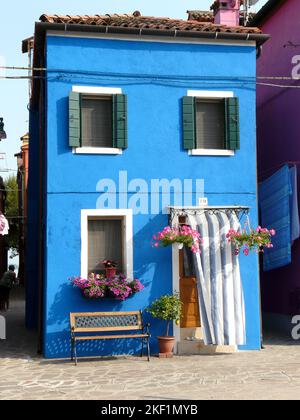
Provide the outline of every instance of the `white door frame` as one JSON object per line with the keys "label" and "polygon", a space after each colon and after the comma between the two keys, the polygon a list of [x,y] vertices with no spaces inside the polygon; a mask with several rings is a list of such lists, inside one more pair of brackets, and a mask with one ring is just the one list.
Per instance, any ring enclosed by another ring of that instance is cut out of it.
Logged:
{"label": "white door frame", "polygon": [[[172,286],[173,294],[180,294],[180,270],[179,249],[177,244],[173,244],[172,247]],[[178,325],[174,320],[173,325],[173,330],[175,338],[175,347],[174,351],[176,355],[178,352],[178,344],[181,340],[181,331],[180,324]],[[173,225],[178,225],[179,221],[179,220],[178,216],[176,216],[173,221]]]}
{"label": "white door frame", "polygon": [[[180,293],[180,275],[179,256],[179,252],[178,245],[174,244],[172,246],[172,273],[173,279],[172,284],[173,292],[174,294],[179,293]],[[175,352],[177,355],[177,345],[181,340],[181,332],[180,323],[178,326],[176,322],[173,323],[173,328],[175,339]]]}

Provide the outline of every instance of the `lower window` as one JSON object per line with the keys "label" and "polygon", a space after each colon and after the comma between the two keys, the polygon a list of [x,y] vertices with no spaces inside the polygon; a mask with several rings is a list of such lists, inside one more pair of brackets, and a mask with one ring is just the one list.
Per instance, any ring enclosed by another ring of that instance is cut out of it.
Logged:
{"label": "lower window", "polygon": [[133,274],[132,225],[132,210],[82,210],[81,234],[82,240],[81,263],[81,275],[86,278],[90,273],[100,274],[104,274],[105,270],[102,261],[109,260],[116,262],[118,273],[124,273],[127,277],[132,278]]}
{"label": "lower window", "polygon": [[123,242],[124,244],[123,235],[123,230],[124,219],[93,218],[88,218],[88,273],[104,274],[104,269],[102,263],[105,260],[109,260],[114,261],[117,265],[117,270],[120,272],[124,272],[124,266],[123,261],[124,255]]}

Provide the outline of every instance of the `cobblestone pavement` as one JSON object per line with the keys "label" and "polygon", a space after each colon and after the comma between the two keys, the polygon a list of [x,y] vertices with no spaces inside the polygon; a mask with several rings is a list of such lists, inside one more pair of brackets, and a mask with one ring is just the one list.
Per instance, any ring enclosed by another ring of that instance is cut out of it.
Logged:
{"label": "cobblestone pavement", "polygon": [[[0,344],[0,400],[73,399],[107,400],[114,399],[164,399],[168,400],[185,399],[205,399],[209,400],[222,399],[300,399],[300,347],[293,342],[283,342],[270,340],[265,350],[258,352],[245,352],[232,355],[189,356],[163,360],[153,358],[151,362],[133,357],[104,359],[89,361],[81,361],[77,368],[68,361],[47,361],[35,355],[35,335],[24,331],[22,320],[23,305],[19,302],[14,302],[8,316],[8,341]],[[12,324],[14,337],[10,336]]]}

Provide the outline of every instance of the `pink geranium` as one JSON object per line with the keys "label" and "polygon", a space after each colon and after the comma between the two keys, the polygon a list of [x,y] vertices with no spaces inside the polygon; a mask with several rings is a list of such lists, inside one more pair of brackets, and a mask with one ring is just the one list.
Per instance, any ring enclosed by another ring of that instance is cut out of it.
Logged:
{"label": "pink geranium", "polygon": [[4,235],[8,234],[7,228],[8,226],[7,221],[5,217],[1,211],[0,212],[0,235]]}
{"label": "pink geranium", "polygon": [[255,229],[249,229],[249,232],[245,229],[241,231],[237,231],[231,228],[226,236],[228,241],[235,246],[235,255],[239,255],[240,251],[243,250],[243,254],[247,257],[250,253],[250,251],[254,251],[258,253],[262,252],[263,254],[265,248],[269,249],[273,248],[272,237],[276,235],[276,231],[273,229],[269,230],[260,226]]}
{"label": "pink geranium", "polygon": [[200,245],[202,244],[202,240],[201,236],[199,232],[186,225],[181,226],[176,226],[171,228],[170,226],[165,227],[162,231],[157,234],[153,236],[154,243],[153,246],[157,248],[160,247],[166,247],[176,243],[181,244],[190,248],[193,253],[200,253]]}
{"label": "pink geranium", "polygon": [[79,277],[74,277],[70,279],[74,287],[79,288],[82,292],[83,296],[90,299],[99,299],[107,297],[111,297],[120,300],[124,300],[132,295],[141,291],[145,288],[139,280],[129,280],[126,276],[122,274],[109,278],[105,278],[103,275],[91,273],[87,279]]}

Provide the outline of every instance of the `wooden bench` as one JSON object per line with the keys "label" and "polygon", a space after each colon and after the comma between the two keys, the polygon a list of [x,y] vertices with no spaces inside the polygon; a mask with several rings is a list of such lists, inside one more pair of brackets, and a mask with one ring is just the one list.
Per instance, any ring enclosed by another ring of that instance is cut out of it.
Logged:
{"label": "wooden bench", "polygon": [[[133,312],[116,312],[70,313],[71,337],[71,360],[75,360],[75,365],[77,365],[77,350],[76,346],[77,342],[93,340],[129,339],[141,339],[142,343],[141,357],[143,357],[144,351],[144,344],[147,343],[148,361],[150,361],[150,345],[149,341],[151,336],[149,330],[150,324],[143,325],[142,315],[142,311],[137,311]],[[87,335],[87,333],[115,333],[118,332],[124,332],[123,334],[117,335],[113,334],[105,335]],[[135,333],[127,333],[132,330]]]}

